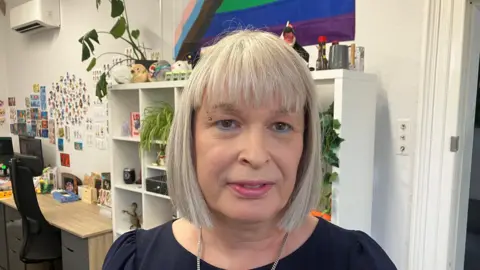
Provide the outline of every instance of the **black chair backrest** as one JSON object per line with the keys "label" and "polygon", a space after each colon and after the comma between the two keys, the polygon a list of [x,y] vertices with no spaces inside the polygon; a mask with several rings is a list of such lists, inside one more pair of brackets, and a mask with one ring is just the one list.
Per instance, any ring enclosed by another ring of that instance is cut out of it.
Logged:
{"label": "black chair backrest", "polygon": [[39,206],[33,181],[33,175],[29,168],[22,166],[16,159],[12,159],[11,164],[10,173],[14,199],[18,210],[22,217],[24,225],[26,220],[29,221],[27,226],[30,227],[30,233],[32,229],[36,231],[42,227],[49,225],[43,215]]}

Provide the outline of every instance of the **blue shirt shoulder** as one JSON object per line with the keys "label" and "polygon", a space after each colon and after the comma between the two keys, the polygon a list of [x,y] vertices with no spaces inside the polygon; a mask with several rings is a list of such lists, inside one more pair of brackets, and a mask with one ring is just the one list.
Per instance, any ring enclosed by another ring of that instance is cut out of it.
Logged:
{"label": "blue shirt shoulder", "polygon": [[[393,270],[397,269],[383,249],[368,235],[359,231],[346,230],[320,219],[316,228],[308,240],[299,248],[289,255],[281,259],[276,270],[298,269],[299,264],[306,270],[328,269],[333,270]],[[115,241],[109,251],[104,262],[103,270],[152,270],[156,269],[173,270],[195,269],[196,263],[196,256],[185,249],[177,242],[173,234],[172,227],[173,220],[154,229],[132,231],[124,234]],[[218,270],[220,269],[202,261],[201,266],[202,270]],[[254,269],[256,270],[267,270],[271,269],[271,264]]]}

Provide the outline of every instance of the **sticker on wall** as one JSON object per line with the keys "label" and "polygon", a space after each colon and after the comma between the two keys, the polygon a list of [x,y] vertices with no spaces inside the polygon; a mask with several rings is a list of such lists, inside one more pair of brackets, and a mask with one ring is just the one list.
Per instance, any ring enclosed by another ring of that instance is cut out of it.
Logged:
{"label": "sticker on wall", "polygon": [[16,106],[15,97],[9,97],[8,100],[8,106]]}
{"label": "sticker on wall", "polygon": [[0,100],[0,107],[3,107],[4,105],[4,101],[2,100]]}
{"label": "sticker on wall", "polygon": [[44,120],[48,120],[48,112],[46,111],[41,111],[41,119]]}
{"label": "sticker on wall", "polygon": [[27,126],[25,122],[21,123],[18,123],[18,135],[24,136],[28,136],[27,131]]}
{"label": "sticker on wall", "polygon": [[34,93],[38,93],[40,90],[40,85],[38,84],[33,84],[33,91]]}
{"label": "sticker on wall", "polygon": [[60,127],[58,130],[58,137],[60,138],[64,138],[64,136],[65,132],[63,127]]}
{"label": "sticker on wall", "polygon": [[32,119],[31,114],[31,110],[32,109],[28,108],[24,111],[26,112],[26,117],[25,117],[27,121]]}
{"label": "sticker on wall", "polygon": [[60,151],[64,151],[64,142],[63,138],[58,138],[58,150]]}
{"label": "sticker on wall", "polygon": [[[41,137],[44,138],[49,138],[49,130],[47,129],[41,129]],[[52,144],[56,143],[55,142],[54,139]],[[51,141],[50,142],[51,144]]]}
{"label": "sticker on wall", "polygon": [[94,146],[95,140],[94,142],[95,138],[93,133],[87,133],[86,136],[86,142],[87,146],[92,147]]}
{"label": "sticker on wall", "polygon": [[61,166],[68,167],[70,167],[70,155],[66,153],[60,153]]}
{"label": "sticker on wall", "polygon": [[40,108],[40,95],[36,94],[34,94],[30,95],[31,108],[32,107]]}
{"label": "sticker on wall", "polygon": [[34,120],[39,120],[40,117],[39,112],[39,108],[32,108],[30,109],[31,115],[31,119]]}
{"label": "sticker on wall", "polygon": [[13,134],[14,134],[14,124],[10,124],[10,133]]}
{"label": "sticker on wall", "polygon": [[30,108],[31,106],[30,97],[25,97],[25,106],[26,108]]}
{"label": "sticker on wall", "polygon": [[83,149],[83,142],[74,142],[74,146],[75,150],[82,151]]}
{"label": "sticker on wall", "polygon": [[12,134],[17,135],[18,135],[18,123],[14,123],[13,125]]}
{"label": "sticker on wall", "polygon": [[17,110],[17,122],[20,123],[26,123],[26,110]]}
{"label": "sticker on wall", "polygon": [[[49,119],[51,120],[48,120],[48,135],[49,141],[51,144],[55,144],[56,143],[55,130],[55,121],[53,119]],[[43,124],[43,121],[47,121],[46,120],[42,120],[42,122]]]}
{"label": "sticker on wall", "polygon": [[45,86],[41,86],[40,89],[40,106],[42,111],[46,111],[47,109],[47,101],[46,92],[46,88]]}
{"label": "sticker on wall", "polygon": [[71,141],[70,130],[71,129],[70,126],[66,126],[64,131],[65,133],[65,138],[67,142],[70,142]]}
{"label": "sticker on wall", "polygon": [[6,121],[5,116],[6,113],[5,108],[0,108],[0,126],[4,126],[3,125],[5,122]]}
{"label": "sticker on wall", "polygon": [[79,128],[73,130],[73,136],[74,140],[78,140],[83,141],[83,130],[81,129],[77,129]]}
{"label": "sticker on wall", "polygon": [[9,107],[10,122],[13,123],[15,123],[17,118],[17,112],[16,107]]}

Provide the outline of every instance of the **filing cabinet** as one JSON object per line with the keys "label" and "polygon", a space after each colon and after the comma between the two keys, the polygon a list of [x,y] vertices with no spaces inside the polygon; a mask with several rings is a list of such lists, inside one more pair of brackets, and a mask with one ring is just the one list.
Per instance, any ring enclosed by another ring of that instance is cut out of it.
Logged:
{"label": "filing cabinet", "polygon": [[[49,263],[35,264],[24,264],[20,259],[19,255],[23,240],[22,221],[20,213],[15,209],[0,204],[0,268],[7,270],[49,270]],[[2,225],[4,229],[2,231]]]}
{"label": "filing cabinet", "polygon": [[62,230],[62,259],[63,269],[76,270],[89,270],[89,250],[88,239],[83,239]]}

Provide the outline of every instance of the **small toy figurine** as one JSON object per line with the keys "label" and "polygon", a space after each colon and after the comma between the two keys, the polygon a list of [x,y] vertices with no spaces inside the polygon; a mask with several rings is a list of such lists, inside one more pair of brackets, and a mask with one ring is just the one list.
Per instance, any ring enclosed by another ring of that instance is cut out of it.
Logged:
{"label": "small toy figurine", "polygon": [[131,81],[134,83],[147,82],[148,80],[148,72],[144,65],[138,64],[134,64],[133,66],[132,64],[131,71],[132,77]]}
{"label": "small toy figurine", "polygon": [[137,213],[137,210],[138,206],[136,202],[133,202],[131,205],[131,212],[130,212],[126,210],[122,210],[122,213],[125,213],[129,215],[131,224],[130,229],[140,229],[141,227],[140,217]]}
{"label": "small toy figurine", "polygon": [[292,47],[308,64],[309,61],[309,53],[297,42],[294,29],[292,25],[288,22],[287,23],[287,24],[283,31],[281,35],[283,37],[284,41]]}

